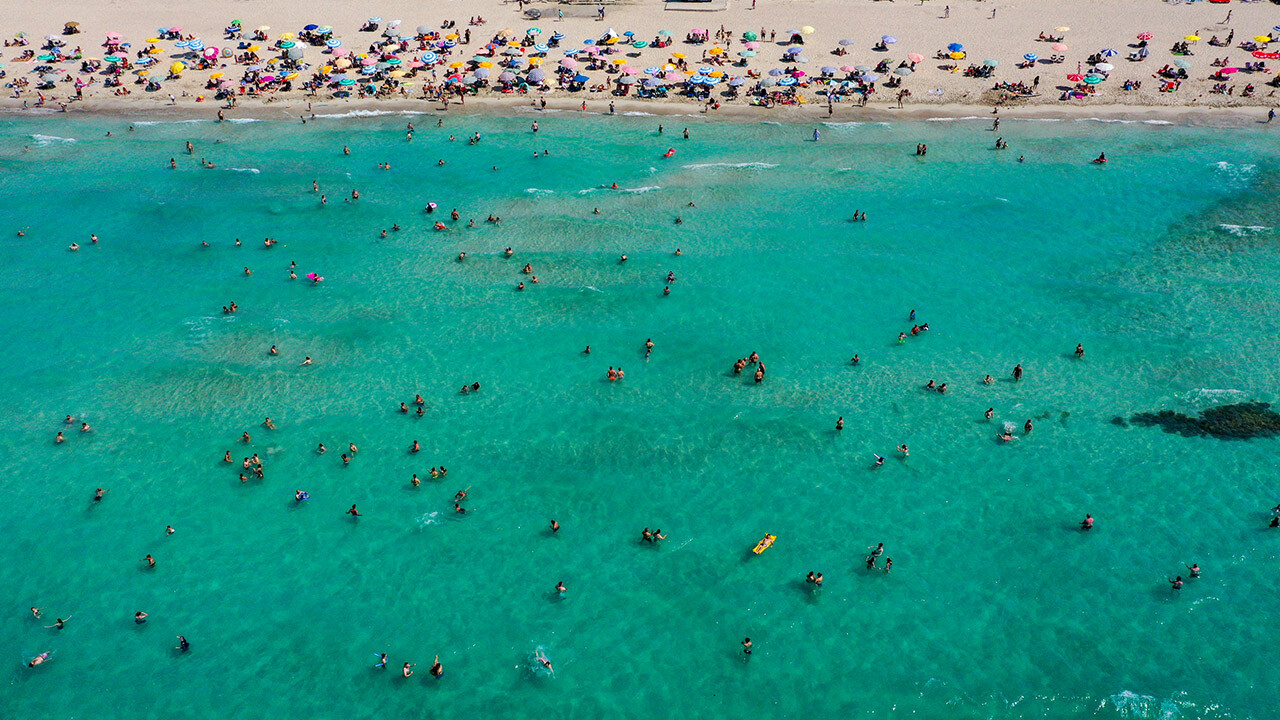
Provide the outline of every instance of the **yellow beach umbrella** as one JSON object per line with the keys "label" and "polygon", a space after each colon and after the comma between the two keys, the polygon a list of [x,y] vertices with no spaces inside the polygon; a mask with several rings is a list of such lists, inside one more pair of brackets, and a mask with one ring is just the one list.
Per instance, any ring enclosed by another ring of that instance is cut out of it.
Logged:
{"label": "yellow beach umbrella", "polygon": [[170,73],[176,75],[181,73],[187,68],[184,64],[180,62],[174,62],[170,67]]}
{"label": "yellow beach umbrella", "polygon": [[1184,40],[1194,42],[1200,40],[1200,36],[1196,35],[1189,35],[1184,37]]}
{"label": "yellow beach umbrella", "polygon": [[541,65],[543,61],[543,57],[533,57],[529,59],[529,65],[532,67],[536,67]]}
{"label": "yellow beach umbrella", "polygon": [[333,71],[333,67],[329,65],[325,65],[318,68],[320,73],[327,74]]}
{"label": "yellow beach umbrella", "polygon": [[672,57],[679,58],[677,59],[682,59],[687,58],[685,54],[678,52],[674,52],[676,53],[672,53]]}
{"label": "yellow beach umbrella", "polygon": [[509,41],[505,44],[510,47],[521,47],[521,43],[513,40],[514,41]]}
{"label": "yellow beach umbrella", "polygon": [[284,79],[290,81],[296,79],[299,75],[296,71],[285,76]]}
{"label": "yellow beach umbrella", "polygon": [[260,46],[252,45],[245,49],[250,52],[255,52],[261,49]]}
{"label": "yellow beach umbrella", "polygon": [[1253,38],[1256,42],[1265,43],[1270,43],[1272,40],[1270,36],[1259,35]]}
{"label": "yellow beach umbrella", "polygon": [[816,29],[811,26],[803,26],[800,30],[801,34],[809,35],[814,33]]}
{"label": "yellow beach umbrella", "polygon": [[209,79],[214,79],[214,80],[222,78],[225,74],[222,72],[216,72],[208,76],[211,78]]}
{"label": "yellow beach umbrella", "polygon": [[293,40],[295,36],[294,34],[289,32],[285,32],[278,37],[282,40]]}
{"label": "yellow beach umbrella", "polygon": [[161,42],[161,38],[151,38],[146,41],[146,42],[151,43],[156,43]]}
{"label": "yellow beach umbrella", "polygon": [[709,73],[710,78],[711,77],[723,77],[725,74],[721,71],[716,71]]}
{"label": "yellow beach umbrella", "polygon": [[716,47],[708,51],[710,55],[717,56],[722,54],[725,52],[724,48]]}
{"label": "yellow beach umbrella", "polygon": [[1064,33],[1070,31],[1070,27],[1066,26],[1059,26],[1054,29],[1055,33],[1056,32]]}
{"label": "yellow beach umbrella", "polygon": [[144,69],[143,70],[139,70],[135,72],[139,76],[145,76],[149,75],[149,71]]}
{"label": "yellow beach umbrella", "polygon": [[[391,77],[397,78],[405,76],[407,73],[402,70],[396,70],[389,73]],[[287,80],[291,78],[286,77]]]}
{"label": "yellow beach umbrella", "polygon": [[959,60],[965,58],[965,53],[961,52],[953,52],[948,55],[952,59]]}
{"label": "yellow beach umbrella", "polygon": [[147,52],[150,54],[158,54],[163,52],[162,48],[156,47],[152,47],[154,48],[150,48]]}
{"label": "yellow beach umbrella", "polygon": [[446,35],[445,34],[445,39],[452,40],[456,40],[460,37],[455,33],[451,33]]}
{"label": "yellow beach umbrella", "polygon": [[617,58],[613,60],[612,59],[611,64],[618,66],[625,65],[627,62],[627,60],[623,58]]}
{"label": "yellow beach umbrella", "polygon": [[666,72],[673,71],[677,69],[675,65],[669,63],[665,63],[661,69]]}
{"label": "yellow beach umbrella", "polygon": [[454,69],[458,69],[463,67],[465,63],[459,62],[454,62],[449,65],[449,68]]}
{"label": "yellow beach umbrella", "polygon": [[[486,61],[484,62],[478,63],[478,67],[482,68],[486,68],[490,69],[494,67],[494,63]],[[461,65],[461,63],[458,64]]]}

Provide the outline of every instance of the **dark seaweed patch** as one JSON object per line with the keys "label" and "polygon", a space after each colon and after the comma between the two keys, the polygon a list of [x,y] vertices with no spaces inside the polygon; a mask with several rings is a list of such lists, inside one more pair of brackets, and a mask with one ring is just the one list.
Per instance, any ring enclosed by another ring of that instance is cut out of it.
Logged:
{"label": "dark seaweed patch", "polygon": [[1166,432],[1179,434],[1189,437],[1201,437],[1208,436],[1220,439],[1245,439],[1257,437],[1272,437],[1280,433],[1280,415],[1270,409],[1270,403],[1255,402],[1218,406],[1203,411],[1196,417],[1169,410],[1133,414],[1130,422],[1144,426],[1158,426]]}

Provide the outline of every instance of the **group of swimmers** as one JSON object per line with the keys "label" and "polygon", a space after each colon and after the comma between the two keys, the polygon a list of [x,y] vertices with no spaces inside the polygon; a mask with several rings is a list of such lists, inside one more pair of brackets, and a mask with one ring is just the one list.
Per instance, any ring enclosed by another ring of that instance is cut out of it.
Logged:
{"label": "group of swimmers", "polygon": [[757,383],[762,383],[764,379],[766,370],[764,365],[755,351],[752,351],[747,357],[741,358],[734,363],[733,370],[733,375],[740,375],[745,368],[749,365],[756,365],[756,371],[754,375],[754,381]]}

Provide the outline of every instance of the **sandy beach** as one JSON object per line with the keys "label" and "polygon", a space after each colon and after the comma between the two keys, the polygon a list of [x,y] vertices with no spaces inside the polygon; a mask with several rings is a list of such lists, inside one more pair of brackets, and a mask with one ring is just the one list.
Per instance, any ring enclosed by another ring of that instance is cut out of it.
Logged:
{"label": "sandy beach", "polygon": [[[1280,44],[1264,42],[1278,18],[1271,3],[1171,3],[1152,0],[1119,0],[1103,3],[958,1],[890,2],[821,0],[779,3],[732,0],[720,11],[717,4],[623,4],[595,5],[525,4],[464,0],[427,10],[405,2],[383,2],[357,7],[329,2],[289,9],[256,0],[228,6],[213,4],[177,9],[150,0],[122,9],[80,2],[14,8],[0,29],[11,42],[27,42],[3,49],[6,90],[2,108],[127,113],[144,112],[255,117],[299,117],[315,111],[439,111],[447,94],[449,111],[511,113],[530,106],[593,112],[641,112],[790,120],[965,116],[996,106],[1026,116],[1093,116],[1218,125],[1255,125],[1277,101],[1273,61],[1262,57]],[[576,53],[566,74],[586,77],[578,84],[556,82],[567,51],[610,37],[598,54]],[[330,26],[337,48],[297,36],[307,25]],[[688,97],[686,80],[699,75],[715,80]],[[119,87],[105,86],[115,69],[106,55],[118,48]],[[504,69],[516,77],[507,93],[496,89]],[[663,97],[635,98],[647,82]],[[480,52],[495,54],[488,69],[472,59]],[[691,30],[708,30],[705,42],[687,42]],[[546,84],[528,82],[532,69],[542,69]],[[557,46],[536,50],[556,33],[564,36]],[[402,42],[383,46],[389,26]],[[196,60],[212,47],[214,59],[199,67]],[[359,31],[372,16],[380,19],[376,30]],[[63,44],[51,59],[47,36]],[[379,65],[360,74],[365,54]],[[788,30],[798,30],[803,45],[792,46]],[[227,39],[231,21],[239,21],[240,33]],[[1154,76],[1165,68],[1187,78]],[[202,44],[196,53],[184,46],[191,38]],[[421,62],[427,51],[437,54],[436,64]],[[173,30],[156,43],[161,27]],[[648,43],[669,38],[666,48]],[[70,21],[78,33],[64,34]]]}

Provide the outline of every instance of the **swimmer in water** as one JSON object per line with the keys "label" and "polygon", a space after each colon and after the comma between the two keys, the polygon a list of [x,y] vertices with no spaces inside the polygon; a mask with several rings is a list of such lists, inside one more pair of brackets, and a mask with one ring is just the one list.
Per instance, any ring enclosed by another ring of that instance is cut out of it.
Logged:
{"label": "swimmer in water", "polygon": [[990,420],[993,418],[994,412],[994,408],[989,408],[984,412],[985,419]]}
{"label": "swimmer in water", "polygon": [[141,624],[145,623],[148,614],[142,611],[137,611],[135,614],[135,624]]}
{"label": "swimmer in water", "polygon": [[47,651],[36,656],[28,662],[28,667],[32,668],[45,662],[49,659],[50,653]]}
{"label": "swimmer in water", "polygon": [[1078,344],[1075,350],[1074,354],[1076,358],[1082,358],[1085,356],[1085,352],[1083,348],[1082,344]]}
{"label": "swimmer in water", "polygon": [[95,502],[100,502],[105,495],[109,491],[101,488],[97,488],[93,500]]}
{"label": "swimmer in water", "polygon": [[416,663],[410,663],[406,662],[403,666],[402,671],[402,676],[406,678],[411,677],[414,673],[412,667],[416,666]]}
{"label": "swimmer in water", "polygon": [[552,664],[542,651],[540,649],[535,652],[535,659],[539,662],[550,672],[554,673]]}
{"label": "swimmer in water", "polygon": [[360,517],[360,514],[355,504],[353,504],[349,510],[345,512],[353,517]]}
{"label": "swimmer in water", "polygon": [[1092,515],[1087,513],[1085,519],[1080,522],[1080,529],[1086,531],[1091,530],[1094,525],[1094,520],[1092,517]]}
{"label": "swimmer in water", "polygon": [[1187,567],[1190,573],[1190,578],[1193,579],[1199,578],[1201,575],[1201,570],[1197,562],[1192,565]]}
{"label": "swimmer in water", "polygon": [[562,581],[558,581],[555,587],[555,591],[562,597],[566,596],[567,590]]}
{"label": "swimmer in water", "polygon": [[429,671],[432,676],[438,679],[443,676],[443,668],[438,655],[434,657],[433,663]]}
{"label": "swimmer in water", "polygon": [[558,533],[560,528],[560,524],[556,520],[552,519],[550,524],[550,528],[552,533]]}
{"label": "swimmer in water", "polygon": [[182,652],[187,652],[190,648],[190,644],[184,636],[180,635],[176,637],[180,644],[174,649],[178,649]]}

